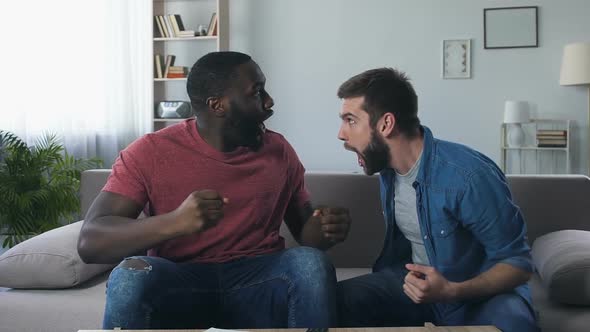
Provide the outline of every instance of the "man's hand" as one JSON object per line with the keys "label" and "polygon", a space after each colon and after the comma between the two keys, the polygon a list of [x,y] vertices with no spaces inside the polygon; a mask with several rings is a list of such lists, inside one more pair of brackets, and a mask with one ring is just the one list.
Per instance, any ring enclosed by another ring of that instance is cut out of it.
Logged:
{"label": "man's hand", "polygon": [[184,200],[178,208],[170,213],[176,225],[178,225],[181,234],[186,235],[205,230],[215,225],[223,216],[223,206],[228,203],[228,199],[223,197],[217,192],[213,190],[194,191]]}
{"label": "man's hand", "polygon": [[318,218],[321,226],[322,237],[328,240],[333,244],[341,242],[345,240],[349,232],[351,220],[348,209],[342,208],[332,208],[325,207],[321,208],[314,209],[313,217]]}
{"label": "man's hand", "polygon": [[414,264],[406,264],[405,266],[409,271],[404,280],[403,290],[408,297],[415,303],[422,303],[445,302],[454,300],[455,294],[454,283],[450,282],[440,273],[434,267]]}

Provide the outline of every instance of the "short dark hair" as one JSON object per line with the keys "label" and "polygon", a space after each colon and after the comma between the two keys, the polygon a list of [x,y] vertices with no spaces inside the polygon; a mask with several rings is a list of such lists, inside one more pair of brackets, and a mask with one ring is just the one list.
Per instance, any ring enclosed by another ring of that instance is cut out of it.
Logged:
{"label": "short dark hair", "polygon": [[417,103],[417,95],[406,74],[393,68],[379,68],[368,70],[349,79],[340,86],[337,93],[338,97],[342,99],[347,98],[364,97],[364,103],[362,107],[369,115],[371,127],[375,128],[378,120],[386,113],[392,113],[395,117],[397,130],[401,133],[408,137],[413,137],[419,133],[420,121],[417,115],[418,106]]}
{"label": "short dark hair", "polygon": [[236,77],[237,73],[236,68],[239,66],[252,60],[250,56],[246,54],[238,52],[222,51],[224,52],[212,52],[205,55],[196,62],[191,69],[187,79],[187,90],[193,109],[198,110],[204,108],[208,98],[213,97],[219,97],[223,95],[229,87],[232,79]]}

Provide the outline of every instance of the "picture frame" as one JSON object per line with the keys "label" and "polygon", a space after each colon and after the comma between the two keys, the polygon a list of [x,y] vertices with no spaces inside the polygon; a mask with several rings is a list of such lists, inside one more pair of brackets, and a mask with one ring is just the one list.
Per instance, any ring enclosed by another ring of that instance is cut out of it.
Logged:
{"label": "picture frame", "polygon": [[533,48],[538,47],[538,6],[523,6],[519,7],[510,7],[484,8],[484,49],[528,48]]}
{"label": "picture frame", "polygon": [[466,79],[471,78],[471,39],[447,39],[442,41],[442,56],[441,77],[444,79]]}

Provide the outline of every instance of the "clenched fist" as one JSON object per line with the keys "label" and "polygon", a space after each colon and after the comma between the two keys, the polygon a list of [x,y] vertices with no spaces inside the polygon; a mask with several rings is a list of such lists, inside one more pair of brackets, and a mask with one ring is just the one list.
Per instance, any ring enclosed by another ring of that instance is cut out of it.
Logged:
{"label": "clenched fist", "polygon": [[182,233],[186,235],[205,230],[215,225],[223,216],[223,206],[228,203],[228,199],[223,197],[217,192],[212,190],[193,191],[181,204],[178,208],[171,212],[174,221],[179,227]]}
{"label": "clenched fist", "polygon": [[319,218],[319,220],[321,227],[322,236],[334,243],[338,243],[345,240],[349,232],[351,220],[348,209],[344,208],[322,207],[314,210],[313,217]]}

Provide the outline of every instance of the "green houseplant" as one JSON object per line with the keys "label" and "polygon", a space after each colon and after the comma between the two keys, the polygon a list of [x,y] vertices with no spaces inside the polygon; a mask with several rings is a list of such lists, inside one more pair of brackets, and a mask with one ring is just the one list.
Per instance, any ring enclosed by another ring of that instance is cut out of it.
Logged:
{"label": "green houseplant", "polygon": [[81,172],[86,169],[95,168],[103,163],[98,159],[78,159],[68,154],[55,134],[46,134],[37,140],[36,145],[30,147],[21,139],[14,134],[6,131],[0,131],[0,235],[6,236],[1,247],[11,247],[23,241],[32,236],[37,235],[54,228],[62,226],[62,222],[69,221],[79,213],[80,207],[78,194]]}

